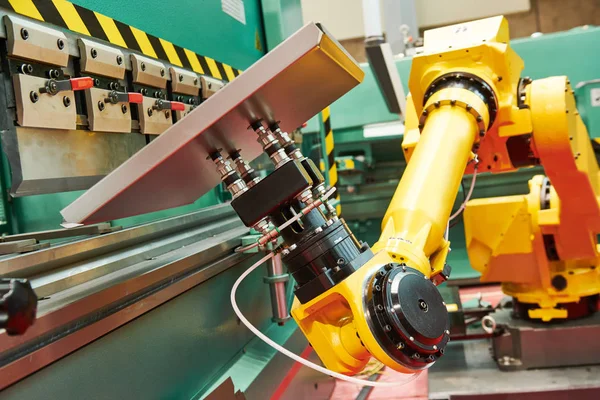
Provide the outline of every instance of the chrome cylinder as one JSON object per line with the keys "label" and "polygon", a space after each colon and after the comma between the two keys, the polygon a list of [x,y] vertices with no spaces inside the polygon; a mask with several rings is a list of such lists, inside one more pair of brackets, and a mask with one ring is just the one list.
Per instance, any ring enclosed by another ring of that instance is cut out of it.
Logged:
{"label": "chrome cylinder", "polygon": [[281,325],[282,325],[290,318],[286,295],[287,289],[286,287],[289,279],[289,275],[284,273],[284,269],[280,254],[277,254],[271,258],[267,265],[267,277],[264,279],[270,284],[270,292],[272,307],[273,321]]}
{"label": "chrome cylinder", "polygon": [[268,155],[274,164],[277,169],[290,160],[284,149],[281,146],[276,138],[259,123],[257,123],[252,126],[258,136],[257,142],[262,145],[263,149]]}

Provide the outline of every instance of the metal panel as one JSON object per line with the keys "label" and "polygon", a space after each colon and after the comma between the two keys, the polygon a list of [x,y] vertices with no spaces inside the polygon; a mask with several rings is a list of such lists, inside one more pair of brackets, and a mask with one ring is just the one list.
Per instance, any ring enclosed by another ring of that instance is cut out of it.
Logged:
{"label": "metal panel", "polygon": [[[244,0],[246,24],[242,23],[223,12],[221,1],[178,0],[177,2],[166,2],[162,0],[137,0],[133,1],[113,0],[73,0],[72,2],[118,20],[160,38],[168,40],[180,46],[240,69],[245,69],[260,58],[266,51],[261,14],[261,5],[259,0]],[[257,40],[260,46],[256,46]]]}
{"label": "metal panel", "polygon": [[61,66],[67,66],[69,51],[69,45],[64,34],[59,31],[40,24],[35,23],[27,19],[14,16],[5,16],[3,19],[7,30],[8,54],[10,55]]}
{"label": "metal panel", "polygon": [[113,77],[121,80],[125,77],[125,55],[119,48],[112,47],[87,39],[79,38],[78,43],[81,57],[80,60],[81,70],[86,73],[96,74]]}
{"label": "metal panel", "polygon": [[[315,24],[308,24],[196,109],[87,192],[79,199],[61,212],[67,223],[89,223],[148,212],[190,203],[220,182],[219,176],[211,161],[207,159],[208,154],[218,148],[228,151],[241,148],[245,158],[252,161],[262,150],[253,132],[248,132],[247,127],[252,122],[262,118],[266,123],[279,121],[283,130],[292,131],[313,115],[362,81],[363,73],[352,58]],[[161,187],[160,193],[155,191],[157,184]]]}
{"label": "metal panel", "polygon": [[13,181],[12,193],[17,196],[45,193],[56,191],[57,187],[63,191],[76,190],[89,187],[90,182],[94,182],[111,171],[135,153],[145,145],[145,138],[138,134],[117,135],[111,134],[97,134],[89,131],[71,130],[55,130],[45,129],[43,133],[34,128],[17,128],[16,132],[10,131],[2,132],[3,149],[9,158],[13,175],[20,171],[21,181]]}

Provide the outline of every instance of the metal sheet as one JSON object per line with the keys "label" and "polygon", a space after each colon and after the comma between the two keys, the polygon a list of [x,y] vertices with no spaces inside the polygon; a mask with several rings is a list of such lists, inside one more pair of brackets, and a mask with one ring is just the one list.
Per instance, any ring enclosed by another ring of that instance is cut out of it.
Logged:
{"label": "metal sheet", "polygon": [[85,189],[91,186],[89,182],[96,182],[134,154],[145,145],[145,137],[136,133],[118,135],[107,133],[97,133],[79,130],[55,130],[17,127],[16,131],[2,131],[3,150],[7,153],[14,177],[16,171],[20,171],[21,181],[13,180],[11,190],[14,196],[19,196],[55,192],[59,188],[64,191]]}
{"label": "metal sheet", "polygon": [[191,203],[219,183],[219,177],[211,161],[206,159],[209,152],[221,148],[226,152],[240,148],[246,160],[252,160],[261,153],[255,133],[247,130],[248,124],[259,119],[269,122],[280,121],[280,127],[290,132],[362,81],[364,73],[347,53],[317,25],[310,23],[300,30],[151,143],[61,212],[67,223],[91,223],[140,214]]}

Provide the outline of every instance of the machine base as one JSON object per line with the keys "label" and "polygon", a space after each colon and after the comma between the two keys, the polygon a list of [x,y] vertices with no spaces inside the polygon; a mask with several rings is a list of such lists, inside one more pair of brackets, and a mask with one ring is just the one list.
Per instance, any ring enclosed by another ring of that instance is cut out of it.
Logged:
{"label": "machine base", "polygon": [[489,315],[496,321],[496,334],[492,339],[492,354],[500,370],[510,371],[540,368],[575,366],[595,364],[600,364],[600,343],[597,339],[600,335],[600,312],[582,319],[549,323],[545,323],[527,320],[512,319],[510,309],[500,309]]}

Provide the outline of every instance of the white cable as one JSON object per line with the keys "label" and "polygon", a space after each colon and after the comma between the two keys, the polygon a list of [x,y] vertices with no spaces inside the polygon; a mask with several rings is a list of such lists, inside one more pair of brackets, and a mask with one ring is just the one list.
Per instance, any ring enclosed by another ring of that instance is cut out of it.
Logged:
{"label": "white cable", "polygon": [[475,165],[470,186],[468,193],[463,202],[459,208],[449,219],[449,221],[451,221],[459,215],[466,206],[467,203],[470,199],[472,195],[474,187],[475,187],[477,172],[477,165]]}
{"label": "white cable", "polygon": [[276,350],[282,353],[288,357],[312,369],[322,373],[345,381],[363,386],[380,387],[394,387],[406,384],[416,378],[420,373],[406,375],[406,379],[400,382],[378,382],[361,379],[348,376],[335,372],[311,362],[286,349],[270,339],[248,321],[239,309],[235,298],[237,290],[242,281],[251,273],[275,254],[269,253],[258,261],[244,272],[240,276],[233,285],[230,297],[231,303],[234,311],[243,324],[252,332],[264,342]]}

